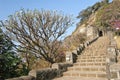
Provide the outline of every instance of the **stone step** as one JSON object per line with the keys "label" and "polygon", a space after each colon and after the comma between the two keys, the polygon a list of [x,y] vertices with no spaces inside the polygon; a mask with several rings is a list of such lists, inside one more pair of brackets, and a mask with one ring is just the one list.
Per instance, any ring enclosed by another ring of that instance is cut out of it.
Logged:
{"label": "stone step", "polygon": [[54,79],[52,80],[109,80],[106,78],[97,78],[85,77],[63,77]]}
{"label": "stone step", "polygon": [[97,60],[93,59],[81,59],[83,60],[79,59],[78,58],[77,62],[106,62],[106,59],[95,59]]}
{"label": "stone step", "polygon": [[97,63],[91,62],[93,63],[74,63],[74,66],[105,66],[106,64],[107,63],[103,63],[99,62],[101,63],[95,62]]}
{"label": "stone step", "polygon": [[101,48],[97,47],[93,48],[95,47],[89,47],[87,48],[86,48],[84,52],[95,52],[104,51],[105,53],[104,49],[105,51],[105,48]]}
{"label": "stone step", "polygon": [[95,71],[96,72],[98,71],[101,72],[99,71],[104,72],[106,71],[106,67],[104,66],[73,66],[75,67],[70,67],[69,66],[68,71],[93,71],[91,72]]}
{"label": "stone step", "polygon": [[106,52],[109,41],[108,39],[107,41],[107,37],[100,37],[99,39],[84,49],[84,51],[82,51],[81,56],[80,54],[77,58],[77,62],[73,64],[73,66],[68,68],[68,71],[63,73],[63,77],[61,78],[55,79],[58,80],[109,80],[107,79],[106,70]]}
{"label": "stone step", "polygon": [[92,55],[107,55],[105,53],[101,53],[95,52],[96,53],[90,52],[86,52],[82,54],[85,55],[85,54]]}
{"label": "stone step", "polygon": [[91,53],[87,54],[83,53],[85,54],[82,54],[82,56],[106,56],[106,54],[89,54]]}
{"label": "stone step", "polygon": [[70,71],[63,73],[63,76],[72,77],[72,76],[75,77],[88,77],[101,78],[106,78],[107,77],[106,72],[97,72],[99,71],[95,72],[91,72],[91,71],[86,72],[82,71],[84,72],[76,71]]}
{"label": "stone step", "polygon": [[89,59],[94,58],[94,59],[98,58],[102,58],[102,59],[107,57],[105,56],[78,56],[78,59]]}
{"label": "stone step", "polygon": [[78,63],[87,63],[85,64],[90,63],[107,63],[105,62],[75,62]]}
{"label": "stone step", "polygon": [[86,58],[87,59],[83,58],[85,59],[81,58],[83,59],[79,58],[76,60],[106,60],[106,58],[88,58],[90,59]]}
{"label": "stone step", "polygon": [[105,58],[96,58],[98,57],[94,58],[89,58],[91,57],[87,58],[85,57],[83,58],[77,58],[77,60],[92,60],[90,59],[95,60],[102,60],[100,59],[105,60],[107,59]]}

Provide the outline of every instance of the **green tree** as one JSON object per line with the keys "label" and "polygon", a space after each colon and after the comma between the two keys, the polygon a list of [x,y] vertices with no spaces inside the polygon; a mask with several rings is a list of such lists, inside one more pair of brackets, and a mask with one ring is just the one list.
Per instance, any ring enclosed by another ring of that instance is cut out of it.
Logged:
{"label": "green tree", "polygon": [[94,4],[94,5],[87,8],[81,11],[80,12],[77,17],[78,18],[80,19],[80,23],[82,23],[86,21],[87,19],[88,21],[88,19],[92,14],[93,13],[94,13],[99,10],[105,1],[103,2],[98,2]]}
{"label": "green tree", "polygon": [[18,74],[17,70],[18,68],[18,66],[20,63],[20,58],[17,57],[16,53],[15,53],[13,48],[14,46],[14,45],[6,35],[5,36],[1,28],[0,29],[0,80],[2,79],[15,77],[20,75]]}
{"label": "green tree", "polygon": [[80,20],[83,21],[89,18],[89,17],[92,13],[92,7],[88,7],[88,8],[81,11],[77,17],[78,18],[82,19]]}
{"label": "green tree", "polygon": [[109,3],[109,0],[102,0],[102,2],[106,4]]}

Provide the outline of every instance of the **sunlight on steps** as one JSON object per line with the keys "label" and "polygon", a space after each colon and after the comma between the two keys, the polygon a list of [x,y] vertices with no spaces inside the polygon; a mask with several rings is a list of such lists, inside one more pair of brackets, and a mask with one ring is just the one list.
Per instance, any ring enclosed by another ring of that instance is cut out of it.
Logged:
{"label": "sunlight on steps", "polygon": [[82,54],[78,56],[77,61],[77,62],[73,64],[73,66],[68,68],[68,71],[64,72],[62,77],[54,79],[55,80],[107,80],[106,67],[106,53],[107,47],[109,43],[109,41],[107,37],[106,36],[102,36],[104,37],[101,37],[96,41],[90,45],[86,48],[85,49]]}

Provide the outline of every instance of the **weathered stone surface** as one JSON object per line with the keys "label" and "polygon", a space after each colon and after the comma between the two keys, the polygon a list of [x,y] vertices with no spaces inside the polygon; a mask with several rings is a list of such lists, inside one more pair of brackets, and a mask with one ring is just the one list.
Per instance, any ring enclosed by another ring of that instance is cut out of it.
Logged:
{"label": "weathered stone surface", "polygon": [[31,70],[28,75],[30,76],[34,76],[36,79],[36,70]]}
{"label": "weathered stone surface", "polygon": [[107,63],[112,64],[116,63],[117,61],[117,54],[115,46],[110,45],[109,47],[108,45],[107,54]]}
{"label": "weathered stone surface", "polygon": [[20,77],[8,79],[5,80],[36,80],[35,77],[31,76],[22,76]]}
{"label": "weathered stone surface", "polygon": [[72,52],[66,52],[66,62],[69,63],[73,63],[73,59]]}
{"label": "weathered stone surface", "polygon": [[36,80],[50,80],[56,77],[58,72],[58,70],[57,69],[53,69],[49,68],[51,69],[38,70],[37,70],[36,74],[37,74]]}
{"label": "weathered stone surface", "polygon": [[71,63],[54,63],[52,66],[52,68],[55,68],[62,71],[66,71],[68,67],[70,67],[74,65]]}

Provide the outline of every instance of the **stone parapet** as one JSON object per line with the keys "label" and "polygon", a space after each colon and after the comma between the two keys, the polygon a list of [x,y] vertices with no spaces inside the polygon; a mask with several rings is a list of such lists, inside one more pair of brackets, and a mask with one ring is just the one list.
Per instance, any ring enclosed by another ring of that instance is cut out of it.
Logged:
{"label": "stone parapet", "polygon": [[[30,76],[34,76],[35,78],[35,80],[50,80],[58,76],[60,71],[58,69],[54,68],[44,68],[46,69],[36,70],[31,70],[29,73]],[[29,80],[31,80],[30,78]]]}
{"label": "stone parapet", "polygon": [[52,68],[47,68],[39,70],[32,70],[30,71],[28,76],[23,76],[15,78],[7,79],[5,80],[50,80],[56,77],[58,77],[62,76],[62,73],[68,70],[66,69],[71,66],[73,65],[70,63],[54,63],[52,66]]}
{"label": "stone parapet", "polygon": [[52,66],[53,70],[54,68],[57,69],[62,72],[67,71],[67,68],[73,66],[73,64],[69,63],[54,63]]}

